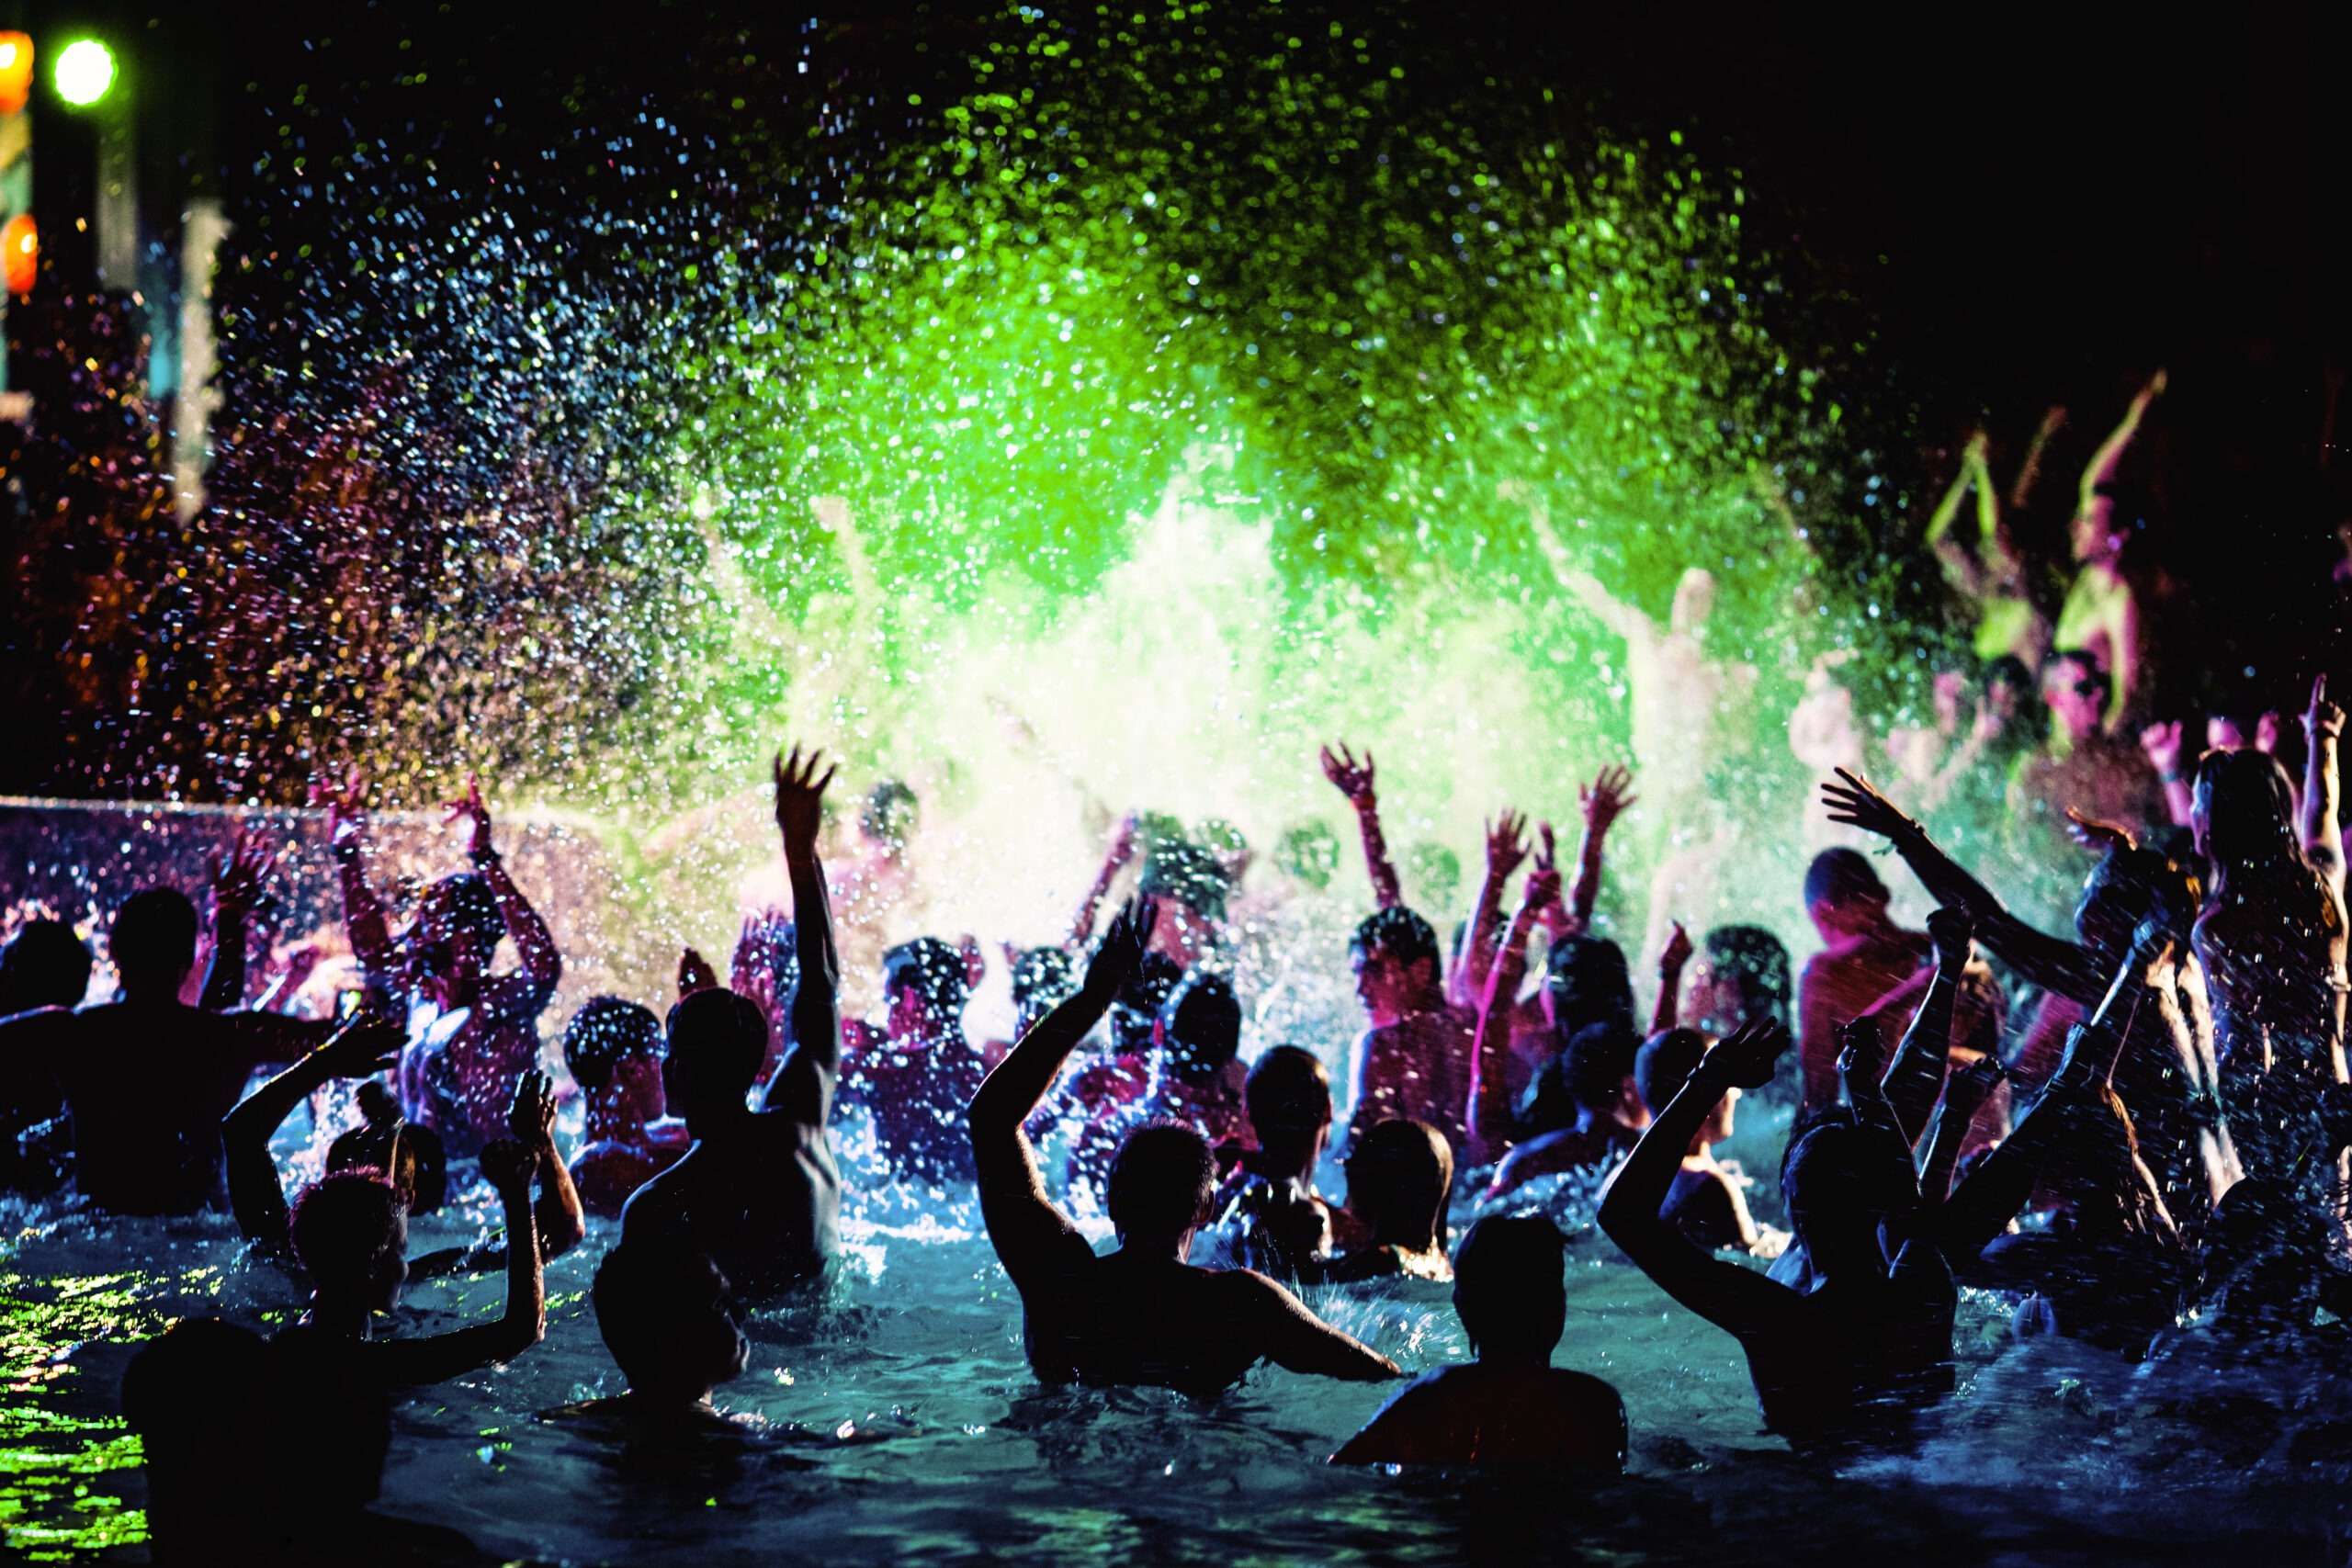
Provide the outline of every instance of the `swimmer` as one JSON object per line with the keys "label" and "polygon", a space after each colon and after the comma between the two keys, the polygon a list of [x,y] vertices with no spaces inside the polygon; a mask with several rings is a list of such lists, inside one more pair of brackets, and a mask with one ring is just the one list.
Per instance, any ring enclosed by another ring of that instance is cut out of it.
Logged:
{"label": "swimmer", "polygon": [[1424,1371],[1393,1397],[1331,1458],[1334,1464],[1570,1465],[1612,1474],[1622,1472],[1629,1442],[1623,1403],[1612,1387],[1598,1378],[1549,1365],[1566,1323],[1563,1237],[1549,1219],[1540,1216],[1487,1216],[1471,1225],[1453,1259],[1453,1303],[1476,1358],[1473,1362]]}
{"label": "swimmer", "polygon": [[622,1241],[672,1246],[706,1253],[739,1290],[754,1298],[771,1295],[818,1275],[838,1247],[841,1180],[827,1134],[839,1067],[838,962],[817,841],[831,769],[819,775],[820,754],[802,759],[797,747],[775,760],[775,807],[794,898],[799,982],[790,1004],[795,1043],[767,1084],[757,1112],[745,1103],[766,1050],[767,1023],[757,1004],[729,990],[707,988],[684,998],[671,1010],[663,1084],[668,1103],[683,1114],[695,1146],[630,1197],[622,1215]]}
{"label": "swimmer", "polygon": [[1139,964],[1158,917],[1150,900],[1138,897],[1114,918],[1089,964],[1080,990],[1022,1039],[975,1095],[968,1115],[984,1219],[998,1257],[1023,1299],[1025,1344],[1032,1367],[1045,1383],[1157,1384],[1206,1396],[1224,1391],[1263,1359],[1298,1371],[1374,1382],[1399,1375],[1396,1364],[1317,1318],[1287,1289],[1251,1270],[1197,1269],[1183,1262],[1214,1191],[1214,1160],[1205,1141],[1187,1127],[1146,1126],[1128,1134],[1111,1167],[1106,1204],[1121,1245],[1102,1258],[1044,1192],[1033,1148],[1022,1128],[1069,1055]]}

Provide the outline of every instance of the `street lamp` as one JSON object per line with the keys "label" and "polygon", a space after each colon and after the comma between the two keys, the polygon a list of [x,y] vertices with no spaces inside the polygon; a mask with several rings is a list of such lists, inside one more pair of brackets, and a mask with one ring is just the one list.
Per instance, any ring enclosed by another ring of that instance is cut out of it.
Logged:
{"label": "street lamp", "polygon": [[69,105],[83,108],[96,104],[108,93],[117,77],[117,64],[112,51],[104,44],[93,39],[84,39],[66,45],[55,59],[53,82],[60,97]]}

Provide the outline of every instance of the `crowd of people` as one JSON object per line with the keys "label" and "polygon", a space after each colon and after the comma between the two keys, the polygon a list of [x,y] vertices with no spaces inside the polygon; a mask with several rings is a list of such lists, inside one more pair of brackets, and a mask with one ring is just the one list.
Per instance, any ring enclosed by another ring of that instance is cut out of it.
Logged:
{"label": "crowd of people", "polygon": [[[745,1309],[808,1290],[841,1248],[840,1126],[862,1120],[887,1179],[976,1193],[989,1241],[1023,1303],[1027,1358],[1044,1383],[1153,1384],[1211,1397],[1262,1362],[1342,1380],[1393,1381],[1405,1370],[1317,1314],[1300,1291],[1384,1280],[1446,1281],[1476,1359],[1415,1376],[1333,1458],[1351,1463],[1623,1465],[1625,1406],[1606,1382],[1549,1365],[1566,1327],[1565,1236],[1543,1205],[1555,1178],[1587,1179],[1600,1232],[1667,1293],[1741,1343],[1767,1427],[1803,1450],[1901,1445],[1951,1382],[1958,1287],[2007,1292],[2018,1335],[2065,1334],[2134,1357],[2175,1354],[2191,1332],[2248,1357],[2324,1351],[2322,1310],[2351,1298],[2352,1097],[2343,1043],[2346,934],[2336,749],[2345,716],[2317,680],[2303,712],[2301,780],[2277,760],[2286,726],[2222,730],[2191,760],[2177,723],[2109,745],[2135,711],[2134,618],[2112,583],[2111,475],[2160,378],[2094,462],[2075,530],[2086,582],[2051,625],[2026,595],[1979,446],[1928,535],[1982,612],[1986,713],[1962,750],[2011,723],[1991,694],[2041,692],[2067,750],[2019,752],[2010,784],[2054,802],[2086,870],[2070,931],[2046,931],[2003,902],[1939,826],[1951,760],[1898,743],[1893,795],[1851,766],[1832,765],[1819,793],[1828,824],[1891,849],[1938,906],[1920,931],[1902,927],[1872,858],[1840,841],[1811,857],[1800,895],[1821,945],[1802,965],[1761,926],[1663,927],[1645,1017],[1625,951],[1596,924],[1611,829],[1634,803],[1634,774],[1611,767],[1578,791],[1582,841],[1564,866],[1551,829],[1507,809],[1487,826],[1483,876],[1448,938],[1410,907],[1383,832],[1374,758],[1335,744],[1319,761],[1356,818],[1374,901],[1347,948],[1363,1021],[1339,1077],[1305,1043],[1270,1043],[1249,1061],[1227,926],[1250,852],[1230,827],[1128,818],[1062,942],[1006,951],[1018,1023],[1011,1041],[972,1040],[964,1015],[987,964],[977,941],[922,935],[875,952],[878,1003],[847,1020],[837,905],[907,874],[893,849],[915,804],[902,784],[880,785],[859,813],[869,862],[830,869],[820,850],[832,769],[797,750],[775,760],[773,803],[789,903],[747,919],[726,977],[689,949],[664,1011],[616,996],[578,1005],[546,1057],[539,1030],[564,971],[556,941],[505,868],[477,786],[449,807],[469,831],[470,869],[430,883],[397,931],[372,875],[361,781],[320,790],[362,989],[334,1017],[302,1019],[246,998],[246,931],[271,856],[243,836],[212,868],[210,964],[195,988],[199,909],[170,886],[129,897],[107,933],[119,998],[84,1007],[93,955],[56,921],[24,925],[0,961],[0,1170],[9,1188],[148,1217],[226,1206],[254,1249],[308,1284],[310,1311],[271,1341],[218,1320],[177,1324],[132,1362],[123,1408],[145,1441],[158,1553],[289,1562],[373,1499],[394,1394],[528,1353],[546,1329],[545,1261],[600,1238],[591,1311],[628,1390],[597,1414],[637,1428],[731,1427],[714,1394],[746,1368]],[[503,1315],[437,1337],[379,1337],[408,1277],[503,1270]],[[290,1195],[271,1145],[290,1115],[348,1081],[358,1118],[327,1145],[324,1174]],[[1724,1145],[1743,1094],[1792,1115],[1771,1224]],[[407,1225],[479,1179],[504,1214],[500,1245],[411,1258]],[[560,1095],[579,1096],[583,1136],[567,1159],[554,1133]],[[1982,525],[1973,550],[1950,537],[1971,488]],[[1099,1213],[1117,1240],[1099,1254],[1083,1224]]]}

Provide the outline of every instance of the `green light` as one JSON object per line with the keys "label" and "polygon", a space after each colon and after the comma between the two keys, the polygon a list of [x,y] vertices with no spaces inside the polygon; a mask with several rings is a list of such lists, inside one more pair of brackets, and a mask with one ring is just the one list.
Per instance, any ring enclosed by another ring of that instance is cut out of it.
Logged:
{"label": "green light", "polygon": [[81,107],[95,104],[109,91],[117,76],[116,58],[105,45],[94,39],[84,39],[66,46],[58,56],[54,69],[54,84],[59,96],[67,103]]}

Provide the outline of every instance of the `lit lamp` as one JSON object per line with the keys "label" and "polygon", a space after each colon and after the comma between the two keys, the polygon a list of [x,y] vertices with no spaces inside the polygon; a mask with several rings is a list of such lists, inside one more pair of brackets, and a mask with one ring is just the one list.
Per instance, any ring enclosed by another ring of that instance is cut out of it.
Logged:
{"label": "lit lamp", "polygon": [[[83,108],[96,103],[106,96],[116,81],[117,60],[105,44],[89,38],[68,44],[57,56],[53,70],[54,85],[59,96],[66,104]],[[29,50],[25,68],[29,72]]]}
{"label": "lit lamp", "polygon": [[18,213],[0,228],[0,276],[9,292],[17,295],[28,295],[36,284],[39,258],[39,239],[34,219],[30,213]]}
{"label": "lit lamp", "polygon": [[33,78],[34,49],[30,37],[20,31],[0,30],[0,115],[12,115],[21,112],[28,103]]}

